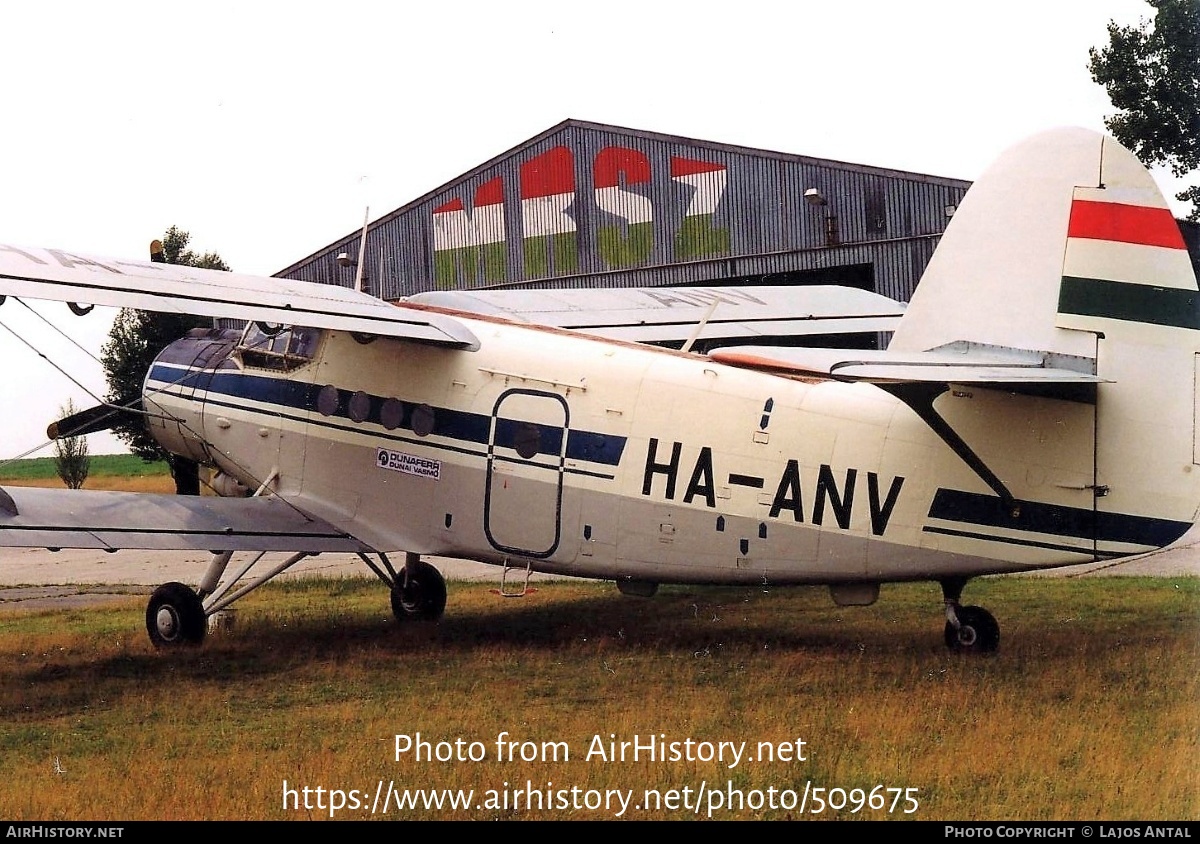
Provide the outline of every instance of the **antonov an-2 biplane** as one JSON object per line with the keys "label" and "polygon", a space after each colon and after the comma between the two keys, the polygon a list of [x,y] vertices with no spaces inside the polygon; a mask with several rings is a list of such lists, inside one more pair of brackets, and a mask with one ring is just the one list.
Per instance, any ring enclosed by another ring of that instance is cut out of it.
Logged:
{"label": "antonov an-2 biplane", "polygon": [[[197,331],[164,349],[145,378],[147,425],[166,449],[215,468],[216,498],[10,488],[0,493],[0,545],[215,550],[198,589],[170,582],[152,594],[147,629],[156,645],[199,642],[210,616],[308,553],[355,551],[388,585],[397,618],[436,619],[445,609],[445,581],[420,555],[459,557],[519,569],[615,580],[622,592],[650,596],[659,584],[826,584],[839,605],[870,605],[884,582],[934,580],[944,589],[946,644],[964,652],[996,649],[1000,629],[988,611],[959,603],[969,577],[1114,559],[1167,546],[1190,529],[1200,504],[1200,455],[1196,433],[1200,316],[1197,282],[1177,225],[1148,173],[1127,150],[1102,135],[1068,128],[1038,136],[1008,151],[964,197],[903,316],[877,301],[815,294],[819,305],[772,309],[778,291],[642,295],[659,307],[643,310],[629,291],[548,292],[515,310],[497,293],[432,294],[395,306],[340,287],[0,246],[0,294],[249,320],[246,331]],[[733,323],[742,336],[896,329],[882,351],[756,346],[718,348],[706,354],[649,347],[636,340],[719,337]],[[289,551],[293,556],[239,588],[244,569],[225,577],[234,551]],[[102,424],[95,409],[59,425],[59,434]],[[716,308],[686,308],[706,296]],[[398,571],[386,555],[405,553]]]}

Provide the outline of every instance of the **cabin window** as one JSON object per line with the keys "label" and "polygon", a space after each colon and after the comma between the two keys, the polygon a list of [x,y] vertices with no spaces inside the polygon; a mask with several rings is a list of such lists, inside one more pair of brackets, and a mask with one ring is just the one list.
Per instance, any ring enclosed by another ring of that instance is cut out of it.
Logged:
{"label": "cabin window", "polygon": [[313,359],[321,333],[319,329],[307,328],[286,328],[276,331],[255,321],[247,325],[238,348],[243,364],[248,367],[269,369],[281,371],[291,371],[307,364]]}
{"label": "cabin window", "polygon": [[426,404],[421,404],[414,408],[412,415],[411,424],[412,429],[415,435],[422,437],[427,436],[434,430],[435,424],[435,416],[434,409]]}
{"label": "cabin window", "polygon": [[526,422],[522,422],[517,427],[514,433],[514,448],[522,458],[531,459],[539,452],[541,442],[540,429],[536,425]]}
{"label": "cabin window", "polygon": [[338,389],[332,385],[326,385],[318,392],[317,399],[317,408],[320,413],[325,416],[332,416],[337,413],[340,403],[340,395]]}
{"label": "cabin window", "polygon": [[362,422],[366,420],[370,414],[371,402],[370,398],[368,394],[360,390],[355,392],[351,397],[348,404],[348,415],[355,422]]}
{"label": "cabin window", "polygon": [[398,428],[402,424],[404,408],[402,403],[398,400],[394,398],[388,398],[383,403],[380,409],[380,422],[386,429],[391,430]]}

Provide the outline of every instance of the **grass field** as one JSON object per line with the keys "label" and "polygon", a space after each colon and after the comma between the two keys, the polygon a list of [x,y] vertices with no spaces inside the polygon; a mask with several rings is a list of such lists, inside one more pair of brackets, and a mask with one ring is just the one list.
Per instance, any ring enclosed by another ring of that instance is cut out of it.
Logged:
{"label": "grass field", "polygon": [[[164,461],[149,463],[131,454],[118,454],[114,455],[92,455],[90,469],[91,475],[102,477],[136,477],[169,475],[169,469]],[[41,457],[6,462],[0,466],[0,480],[57,480],[54,457]]]}
{"label": "grass field", "polygon": [[[1004,630],[999,654],[983,658],[952,656],[941,644],[940,593],[935,585],[885,586],[880,602],[870,608],[836,609],[820,589],[671,589],[652,600],[623,598],[605,584],[554,583],[521,600],[502,600],[483,585],[452,584],[448,614],[440,625],[399,627],[391,620],[382,588],[366,581],[309,581],[271,585],[239,603],[238,624],[195,650],[156,654],[146,641],[140,600],[124,608],[6,615],[0,635],[0,816],[12,819],[265,818],[328,817],[330,800],[345,802],[337,817],[367,818],[378,789],[389,818],[608,818],[619,813],[621,795],[630,795],[625,818],[795,818],[807,784],[806,817],[960,819],[1200,819],[1200,580],[1195,578],[999,579],[972,582],[967,597],[995,612]],[[588,751],[636,737],[671,742],[747,742],[741,762],[587,758]],[[410,799],[417,789],[471,789],[469,808],[396,808],[392,790]],[[396,735],[419,735],[431,755],[481,755],[477,761],[418,760],[412,751],[396,755]],[[550,807],[511,804],[529,782]],[[893,789],[909,789],[919,808],[906,816],[902,799],[890,813]],[[768,761],[764,742],[806,758]],[[498,758],[497,736],[516,742],[513,761]],[[849,811],[873,792],[888,806]],[[815,812],[817,798],[848,808]],[[656,807],[648,788],[669,799]]]}
{"label": "grass field", "polygon": [[[167,464],[163,462],[148,463],[131,454],[97,455],[91,457],[90,472],[83,488],[143,492],[173,492],[175,488]],[[33,486],[57,488],[65,487],[56,472],[54,458],[44,457],[10,461],[0,465],[0,485]]]}

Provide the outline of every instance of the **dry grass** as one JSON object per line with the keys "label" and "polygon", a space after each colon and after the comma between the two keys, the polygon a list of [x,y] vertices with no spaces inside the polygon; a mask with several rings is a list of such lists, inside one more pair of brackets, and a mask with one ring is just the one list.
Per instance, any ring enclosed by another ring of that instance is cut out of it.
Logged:
{"label": "dry grass", "polygon": [[[165,462],[148,463],[130,454],[114,455],[96,455],[91,458],[91,471],[84,485],[84,489],[140,492],[153,492],[174,493],[175,487]],[[54,458],[34,458],[6,462],[0,465],[0,486],[28,486],[46,488],[64,488],[64,482],[57,476]]]}
{"label": "dry grass", "polygon": [[[175,493],[175,485],[170,475],[122,476],[100,475],[98,476],[89,476],[85,482],[83,488],[93,490],[106,490],[136,492]],[[57,478],[38,478],[6,479],[0,478],[0,486],[18,486],[63,489],[65,484]]]}
{"label": "dry grass", "polygon": [[[672,590],[651,601],[621,598],[605,585],[552,585],[521,601],[498,600],[485,586],[453,584],[449,616],[438,627],[397,627],[387,614],[385,594],[373,583],[320,581],[281,585],[254,594],[240,605],[239,626],[192,651],[158,654],[146,643],[138,607],[8,617],[0,641],[0,816],[12,818],[281,818],[329,815],[327,810],[283,809],[283,784],[374,792],[379,782],[401,788],[474,788],[478,804],[487,790],[532,783],[536,788],[633,789],[639,803],[644,789],[734,785],[738,789],[917,787],[922,819],[1199,818],[1200,780],[1195,763],[1200,735],[1200,583],[1195,579],[1108,579],[1089,582],[1009,579],[971,584],[969,598],[994,610],[1005,627],[1001,653],[989,658],[958,658],[942,648],[936,586],[890,587],[874,608],[837,610],[820,590]],[[805,762],[747,762],[732,770],[713,762],[606,762],[584,758],[593,735],[623,739],[661,733],[671,740],[756,742],[805,740]],[[459,763],[395,761],[394,735],[419,733],[428,740],[483,741],[487,760]],[[390,810],[390,818],[604,818],[612,812],[563,809],[535,810]],[[503,730],[516,740],[569,742],[569,762],[498,762],[494,741]],[[788,817],[799,812],[743,809],[714,817]],[[631,811],[631,817],[693,817],[689,810]]]}

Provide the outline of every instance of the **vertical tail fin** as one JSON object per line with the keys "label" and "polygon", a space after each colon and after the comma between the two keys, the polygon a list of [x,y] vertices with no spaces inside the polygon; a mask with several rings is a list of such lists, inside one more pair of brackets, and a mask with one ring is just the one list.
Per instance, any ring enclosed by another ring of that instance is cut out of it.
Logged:
{"label": "vertical tail fin", "polygon": [[1006,152],[966,194],[927,269],[889,349],[918,352],[961,340],[1081,358],[1107,381],[1097,388],[1094,434],[1097,535],[1132,517],[1157,523],[1155,536],[1171,541],[1195,518],[1200,499],[1200,447],[1196,436],[1197,384],[1200,380],[1200,290],[1179,227],[1148,172],[1129,151],[1103,135],[1080,129],[1059,129],[1029,139]]}
{"label": "vertical tail fin", "polygon": [[1008,150],[968,191],[928,266],[889,348],[899,351],[919,351],[961,340],[1064,354],[1095,355],[1089,332],[1115,328],[1114,323],[1167,325],[1200,329],[1197,283],[1180,230],[1152,178],[1134,155],[1106,136],[1083,129],[1060,129],[1040,134]]}

